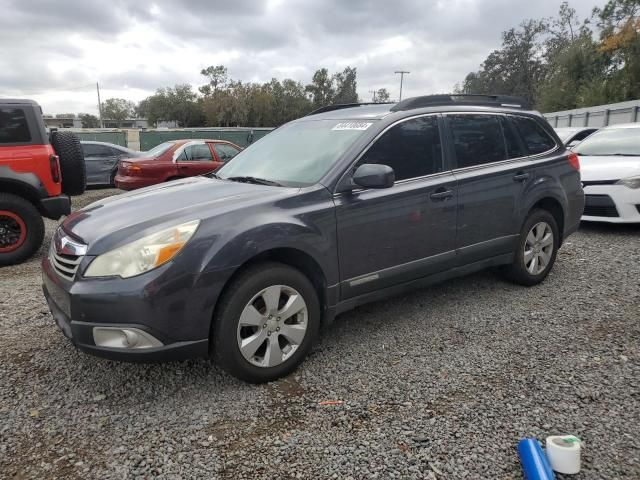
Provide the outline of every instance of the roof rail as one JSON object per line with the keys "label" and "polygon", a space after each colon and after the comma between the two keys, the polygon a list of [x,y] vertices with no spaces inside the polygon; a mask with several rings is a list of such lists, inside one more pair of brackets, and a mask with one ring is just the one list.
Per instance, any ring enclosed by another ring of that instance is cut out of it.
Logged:
{"label": "roof rail", "polygon": [[531,106],[527,100],[521,97],[501,95],[467,94],[439,94],[437,95],[432,95],[413,97],[403,100],[390,109],[393,111],[402,111],[435,106],[454,105],[493,106],[530,110]]}
{"label": "roof rail", "polygon": [[324,106],[317,109],[307,114],[306,116],[309,116],[327,112],[337,110],[367,105],[375,105],[392,104],[396,102],[361,102],[359,103],[354,103],[336,104]]}

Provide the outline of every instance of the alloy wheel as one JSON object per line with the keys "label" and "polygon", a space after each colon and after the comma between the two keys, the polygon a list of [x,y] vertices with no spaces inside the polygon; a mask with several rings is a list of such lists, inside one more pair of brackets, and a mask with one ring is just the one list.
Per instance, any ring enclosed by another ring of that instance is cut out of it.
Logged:
{"label": "alloy wheel", "polygon": [[25,223],[20,216],[12,212],[2,210],[0,213],[0,252],[4,253],[13,251],[20,247],[25,242],[27,229]]}
{"label": "alloy wheel", "polygon": [[524,248],[524,254],[523,258],[527,272],[532,275],[538,275],[543,272],[548,265],[552,257],[554,249],[554,240],[553,231],[550,225],[543,221],[533,225],[526,237]]}
{"label": "alloy wheel", "polygon": [[272,285],[259,292],[246,304],[239,318],[237,330],[237,338],[238,346],[243,357],[253,365],[261,367],[275,367],[287,361],[296,351],[302,343],[306,335],[308,323],[308,309],[305,301],[301,294],[293,288],[285,285]]}

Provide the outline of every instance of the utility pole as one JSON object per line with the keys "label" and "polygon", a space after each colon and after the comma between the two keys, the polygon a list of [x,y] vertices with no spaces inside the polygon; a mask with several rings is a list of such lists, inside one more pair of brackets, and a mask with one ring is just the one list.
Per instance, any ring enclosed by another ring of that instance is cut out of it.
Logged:
{"label": "utility pole", "polygon": [[373,94],[373,103],[376,103],[376,97],[377,91],[375,90],[371,90],[367,92],[369,92],[369,93]]}
{"label": "utility pole", "polygon": [[403,100],[402,99],[402,98],[403,78],[405,74],[409,74],[411,72],[407,71],[404,71],[400,70],[402,71],[397,71],[393,72],[396,74],[400,74],[401,75],[400,88],[399,101]]}
{"label": "utility pole", "polygon": [[102,119],[102,109],[100,97],[100,93],[99,86],[98,82],[96,82],[97,95],[98,101],[98,107],[100,126],[102,128],[104,128],[103,120]]}

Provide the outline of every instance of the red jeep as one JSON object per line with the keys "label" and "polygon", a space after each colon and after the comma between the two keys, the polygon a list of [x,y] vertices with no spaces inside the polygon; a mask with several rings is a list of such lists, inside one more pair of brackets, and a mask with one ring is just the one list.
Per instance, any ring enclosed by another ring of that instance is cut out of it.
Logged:
{"label": "red jeep", "polygon": [[46,131],[40,106],[32,100],[0,99],[0,266],[20,263],[35,253],[41,245],[44,237],[44,217],[56,220],[70,212],[70,195],[78,195],[84,192],[86,181],[84,158],[78,138],[70,132],[53,131],[49,136]]}

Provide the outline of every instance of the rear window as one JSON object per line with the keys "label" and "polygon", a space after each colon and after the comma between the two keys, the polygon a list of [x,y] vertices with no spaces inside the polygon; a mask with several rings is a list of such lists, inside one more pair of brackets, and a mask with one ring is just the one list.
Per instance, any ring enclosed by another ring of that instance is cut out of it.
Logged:
{"label": "rear window", "polygon": [[528,151],[528,155],[534,155],[549,151],[556,146],[556,142],[537,121],[531,118],[516,116],[510,116],[511,121],[520,135]]}
{"label": "rear window", "polygon": [[9,144],[31,142],[31,137],[25,113],[23,109],[19,108],[0,108],[0,143]]}

